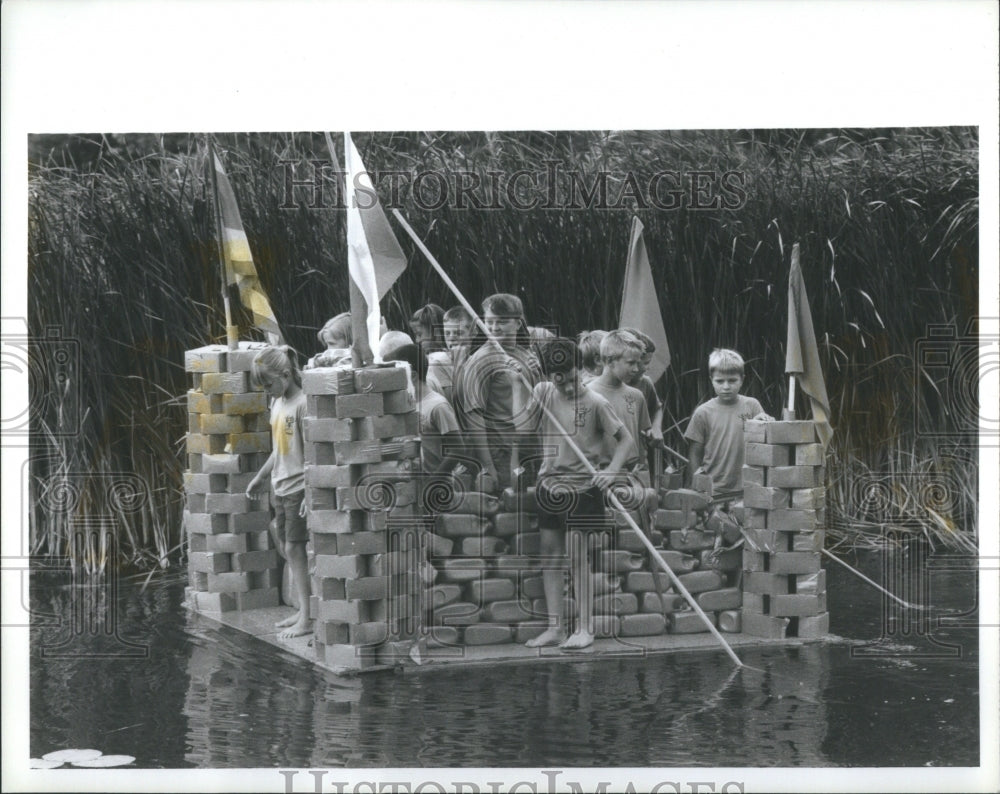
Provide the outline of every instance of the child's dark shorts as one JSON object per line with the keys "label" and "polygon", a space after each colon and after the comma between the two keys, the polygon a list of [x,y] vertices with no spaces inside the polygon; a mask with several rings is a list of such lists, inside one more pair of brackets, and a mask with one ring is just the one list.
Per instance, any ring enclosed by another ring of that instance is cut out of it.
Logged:
{"label": "child's dark shorts", "polygon": [[285,496],[273,495],[272,502],[275,512],[273,524],[276,540],[283,542],[308,542],[308,537],[306,518],[299,513],[304,499],[305,491],[301,490]]}
{"label": "child's dark shorts", "polygon": [[611,530],[612,525],[605,508],[605,495],[597,486],[571,481],[555,474],[539,477],[536,488],[536,499],[538,507],[539,528],[565,531],[572,530],[587,532],[599,532]]}

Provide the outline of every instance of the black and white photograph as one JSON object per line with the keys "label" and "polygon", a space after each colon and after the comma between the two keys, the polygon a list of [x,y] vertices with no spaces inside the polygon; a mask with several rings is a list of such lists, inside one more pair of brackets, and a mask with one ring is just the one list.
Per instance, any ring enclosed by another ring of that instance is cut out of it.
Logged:
{"label": "black and white photograph", "polygon": [[988,3],[597,2],[128,3],[12,0],[3,10],[3,787],[5,791],[660,792],[998,790],[998,361],[998,6]]}

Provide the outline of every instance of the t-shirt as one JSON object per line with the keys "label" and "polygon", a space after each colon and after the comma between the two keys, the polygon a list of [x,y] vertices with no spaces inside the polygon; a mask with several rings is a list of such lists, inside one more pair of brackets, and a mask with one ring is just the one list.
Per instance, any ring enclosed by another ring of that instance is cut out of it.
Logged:
{"label": "t-shirt", "polygon": [[648,376],[644,374],[635,388],[638,388],[642,393],[646,401],[648,413],[651,417],[656,415],[660,407],[660,400],[652,380]]}
{"label": "t-shirt", "polygon": [[711,475],[715,489],[722,491],[736,491],[742,489],[742,469],[744,457],[744,421],[764,412],[757,399],[737,394],[737,401],[730,405],[722,404],[717,397],[707,401],[696,408],[685,432],[685,439],[704,444],[705,449],[703,463],[707,471]]}
{"label": "t-shirt", "polygon": [[272,487],[276,496],[284,496],[304,490],[304,446],[302,422],[306,409],[306,394],[300,390],[297,395],[287,400],[283,397],[275,398],[271,406],[270,419],[273,449],[275,454],[275,459],[271,474]]}
{"label": "t-shirt", "polygon": [[445,434],[460,432],[459,424],[450,403],[438,392],[426,389],[418,404],[419,428],[421,443],[421,454],[423,470],[427,472],[436,471],[444,457],[443,444]]}
{"label": "t-shirt", "polygon": [[[622,420],[632,437],[632,448],[626,460],[625,467],[631,469],[637,464],[645,462],[646,445],[643,441],[641,433],[650,429],[651,423],[645,398],[640,390],[623,383],[616,388],[602,384],[601,379],[597,378],[591,381],[586,387],[607,399],[618,418]],[[605,439],[609,446],[609,460],[615,445],[613,439]]]}
{"label": "t-shirt", "polygon": [[[595,469],[605,468],[611,459],[605,439],[615,436],[624,425],[605,398],[587,388],[582,388],[574,399],[568,401],[551,382],[544,381],[534,387],[528,411],[538,412],[534,417],[541,436],[543,460],[539,472],[539,477],[556,473],[574,475],[574,486],[581,490],[590,487],[591,474],[567,441],[567,433]],[[536,403],[547,407],[558,422],[558,426],[542,411],[537,407]]]}
{"label": "t-shirt", "polygon": [[454,368],[450,351],[439,351],[428,354],[428,366],[426,378],[427,385],[436,392],[444,396],[450,403],[453,398],[453,382]]}
{"label": "t-shirt", "polygon": [[[513,346],[501,352],[491,344],[485,344],[472,354],[462,367],[460,378],[454,389],[455,406],[466,431],[472,433],[488,432],[495,437],[494,442],[508,447],[517,439],[513,418],[515,407],[515,388],[519,391],[522,411],[530,399],[529,389],[541,379],[541,367],[533,352],[525,347]],[[511,359],[528,381],[528,387],[524,387],[519,377],[511,368]],[[471,416],[472,411],[478,411],[482,416]]]}

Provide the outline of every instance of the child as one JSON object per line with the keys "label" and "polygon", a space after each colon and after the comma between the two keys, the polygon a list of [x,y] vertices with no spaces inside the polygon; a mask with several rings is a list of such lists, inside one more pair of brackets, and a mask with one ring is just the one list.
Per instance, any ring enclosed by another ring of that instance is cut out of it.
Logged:
{"label": "child", "polygon": [[477,489],[492,494],[511,485],[513,469],[518,467],[514,460],[515,447],[520,446],[519,452],[525,453],[524,440],[516,426],[527,404],[531,389],[541,378],[541,369],[537,357],[531,349],[524,318],[523,304],[517,296],[509,294],[495,294],[483,300],[484,323],[491,336],[501,346],[499,350],[494,342],[484,338],[462,367],[461,376],[455,383],[455,407],[466,437],[481,466]]}
{"label": "child", "polygon": [[[327,349],[308,360],[304,369],[309,369],[321,367],[350,366],[352,362],[353,348],[353,332],[350,312],[344,312],[330,319],[318,333],[318,337],[322,343],[327,344]],[[380,326],[382,336],[387,332],[386,320],[382,316]]]}
{"label": "child", "polygon": [[385,331],[381,337],[378,346],[380,356],[383,361],[396,350],[406,345],[413,345],[413,340],[408,333],[400,331]]}
{"label": "child", "polygon": [[320,342],[325,345],[326,349],[309,360],[306,365],[306,369],[318,367],[331,367],[346,363],[350,364],[352,339],[351,316],[349,312],[344,312],[328,320],[317,335]]}
{"label": "child", "polygon": [[427,356],[419,345],[409,344],[395,349],[386,357],[385,361],[403,361],[409,364],[417,392],[422,471],[429,474],[449,474],[459,461],[462,445],[462,437],[457,418],[449,402],[442,395],[427,387]]}
{"label": "child", "polygon": [[444,321],[443,317],[444,313],[441,307],[430,302],[416,311],[412,316],[409,323],[413,340],[428,354],[445,350],[446,348],[443,332]]}
{"label": "child", "polygon": [[254,383],[262,386],[272,399],[270,417],[273,450],[269,458],[247,486],[246,495],[255,500],[270,474],[275,513],[274,526],[276,541],[281,544],[290,568],[293,586],[298,597],[299,609],[296,614],[277,623],[280,638],[290,638],[307,634],[310,630],[309,608],[310,592],[306,548],[308,533],[305,517],[304,450],[302,421],[306,408],[306,397],[301,388],[301,377],[296,363],[294,350],[287,346],[265,348],[254,359],[251,372]]}
{"label": "child", "polygon": [[[527,418],[541,432],[546,455],[541,466],[536,492],[539,510],[540,550],[544,557],[563,557],[569,542],[570,573],[577,605],[576,628],[568,637],[563,622],[563,575],[561,570],[548,567],[542,573],[549,627],[542,634],[526,643],[528,647],[558,646],[570,650],[584,649],[593,643],[591,557],[592,533],[608,530],[603,491],[615,483],[633,445],[629,433],[605,399],[579,383],[580,358],[578,348],[572,340],[558,338],[544,344],[542,351],[544,372],[551,380],[538,383],[533,390]],[[593,468],[599,470],[594,474],[570,446],[570,438]],[[544,405],[555,421],[539,407]]]}
{"label": "child", "polygon": [[601,360],[600,345],[607,332],[602,330],[592,330],[590,331],[582,331],[578,336],[578,345],[580,349],[583,369],[580,375],[581,384],[587,385],[595,378],[601,375],[603,371],[603,365]]}
{"label": "child", "polygon": [[739,393],[743,383],[745,364],[739,353],[728,349],[714,349],[709,357],[709,373],[716,397],[698,406],[693,413],[684,436],[690,441],[689,450],[688,482],[691,475],[703,467],[712,478],[714,491],[718,493],[742,492],[742,470],[744,454],[743,424],[746,419],[771,420],[757,400]]}
{"label": "child", "polygon": [[633,441],[633,447],[626,460],[626,469],[646,469],[646,445],[644,441],[649,436],[651,425],[645,399],[641,391],[627,384],[640,369],[640,361],[644,349],[640,340],[626,331],[616,330],[606,334],[599,345],[603,373],[588,384],[588,388],[607,399],[616,415],[625,425]]}
{"label": "child", "polygon": [[622,328],[637,338],[645,348],[640,359],[640,369],[638,374],[627,384],[641,390],[647,402],[647,408],[652,419],[651,424],[651,440],[654,445],[662,444],[663,440],[662,425],[664,405],[660,400],[653,382],[646,374],[648,368],[656,349],[655,343],[648,335],[635,328]]}

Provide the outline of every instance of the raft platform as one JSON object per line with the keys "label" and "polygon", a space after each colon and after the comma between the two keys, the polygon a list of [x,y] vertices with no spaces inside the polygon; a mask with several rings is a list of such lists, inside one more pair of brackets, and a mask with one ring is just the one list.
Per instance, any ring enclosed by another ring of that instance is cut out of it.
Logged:
{"label": "raft platform", "polygon": [[[411,658],[392,665],[381,664],[359,669],[329,666],[317,658],[311,634],[289,639],[279,639],[274,625],[277,621],[294,613],[294,608],[284,606],[249,610],[242,612],[208,613],[191,610],[192,614],[210,623],[239,631],[273,647],[303,659],[330,673],[344,677],[381,672],[417,674],[435,670],[491,666],[513,664],[570,663],[621,658],[641,658],[647,656],[723,650],[711,633],[672,634],[632,637],[598,638],[590,648],[583,651],[562,651],[555,647],[531,648],[519,643],[468,646],[462,645],[426,648],[422,644],[418,659]],[[820,642],[839,642],[844,640],[834,635],[811,638],[794,637],[771,639],[740,633],[724,633],[724,637],[733,649],[753,647],[791,647]]]}

